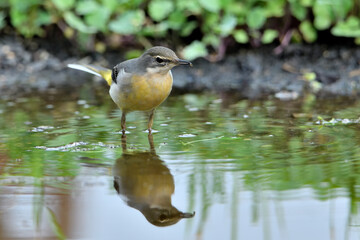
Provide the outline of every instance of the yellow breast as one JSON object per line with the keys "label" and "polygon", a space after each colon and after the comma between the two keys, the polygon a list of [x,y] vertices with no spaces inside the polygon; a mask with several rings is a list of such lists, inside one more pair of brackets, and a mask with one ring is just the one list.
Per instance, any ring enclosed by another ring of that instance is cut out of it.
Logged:
{"label": "yellow breast", "polygon": [[121,110],[128,112],[133,111],[147,111],[151,110],[155,108],[159,105],[167,98],[171,91],[172,87],[173,80],[172,75],[170,70],[166,74],[154,73],[148,73],[144,75],[133,75],[129,84],[123,86],[119,88],[118,102],[114,100],[117,104]]}

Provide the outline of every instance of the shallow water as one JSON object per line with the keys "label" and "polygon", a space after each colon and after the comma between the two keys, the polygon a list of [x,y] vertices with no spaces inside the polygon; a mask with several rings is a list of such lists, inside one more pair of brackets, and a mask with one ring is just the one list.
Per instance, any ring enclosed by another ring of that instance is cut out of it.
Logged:
{"label": "shallow water", "polygon": [[36,96],[0,102],[0,239],[226,239],[358,239],[360,235],[359,203],[360,199],[360,124],[358,120],[360,109],[360,102],[348,101],[317,101],[310,95],[299,101],[283,102],[274,100],[262,101],[237,100],[228,95],[189,95],[172,96],[157,110],[152,140],[145,132],[147,117],[145,113],[130,113],[127,120],[128,132],[125,140],[120,133],[120,114],[107,95],[102,96],[84,88],[78,96],[53,95],[45,97]]}

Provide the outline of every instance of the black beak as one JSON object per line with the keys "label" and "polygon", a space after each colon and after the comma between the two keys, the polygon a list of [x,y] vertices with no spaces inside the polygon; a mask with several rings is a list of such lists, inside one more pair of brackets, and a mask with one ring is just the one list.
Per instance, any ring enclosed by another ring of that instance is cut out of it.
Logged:
{"label": "black beak", "polygon": [[181,213],[180,216],[182,218],[192,218],[195,214],[195,212],[191,213]]}
{"label": "black beak", "polygon": [[176,61],[178,65],[189,65],[191,68],[193,65],[190,61],[179,59],[177,59]]}

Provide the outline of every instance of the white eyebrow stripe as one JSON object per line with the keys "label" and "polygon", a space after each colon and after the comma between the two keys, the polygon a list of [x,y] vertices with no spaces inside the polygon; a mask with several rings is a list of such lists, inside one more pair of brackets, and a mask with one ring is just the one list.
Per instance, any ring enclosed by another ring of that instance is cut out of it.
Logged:
{"label": "white eyebrow stripe", "polygon": [[172,62],[172,60],[168,58],[161,56],[158,55],[154,58],[159,58],[166,62]]}

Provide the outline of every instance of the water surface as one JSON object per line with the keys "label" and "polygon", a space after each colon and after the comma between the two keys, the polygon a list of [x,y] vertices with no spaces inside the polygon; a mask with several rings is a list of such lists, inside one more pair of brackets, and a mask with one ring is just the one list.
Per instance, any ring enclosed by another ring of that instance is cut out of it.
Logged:
{"label": "water surface", "polygon": [[258,101],[238,100],[226,94],[218,95],[213,94],[172,96],[157,110],[154,126],[156,131],[150,139],[145,131],[148,115],[138,112],[129,114],[127,119],[128,133],[125,140],[120,133],[120,113],[107,95],[103,96],[85,88],[76,95],[58,95],[38,96],[0,101],[0,239],[224,239],[359,239],[360,168],[359,125],[360,102],[345,100],[316,101],[312,95],[297,101],[282,102],[277,100]]}

